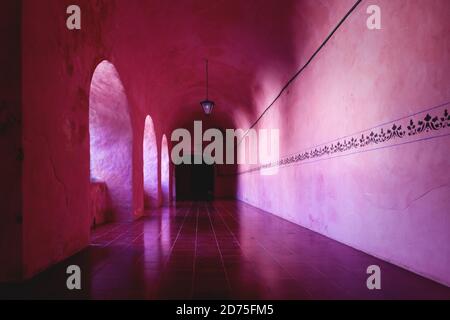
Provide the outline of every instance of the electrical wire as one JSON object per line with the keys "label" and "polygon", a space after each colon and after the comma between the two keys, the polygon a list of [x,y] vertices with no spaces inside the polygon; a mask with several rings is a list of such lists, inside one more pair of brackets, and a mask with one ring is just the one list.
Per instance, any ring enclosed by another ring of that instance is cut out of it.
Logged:
{"label": "electrical wire", "polygon": [[246,131],[242,137],[241,142],[251,129],[255,127],[255,126],[267,112],[275,103],[282,95],[296,78],[303,72],[314,59],[317,55],[324,47],[342,25],[347,19],[355,10],[362,1],[363,0],[357,0],[351,8],[345,15],[328,35],[318,48],[312,55],[308,60],[290,79],[283,87],[276,97],[274,99],[255,121]]}

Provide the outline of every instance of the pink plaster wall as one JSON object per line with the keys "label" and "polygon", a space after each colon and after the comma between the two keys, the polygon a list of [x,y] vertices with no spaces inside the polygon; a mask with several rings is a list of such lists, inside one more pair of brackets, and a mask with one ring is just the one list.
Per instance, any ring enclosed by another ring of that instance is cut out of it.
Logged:
{"label": "pink plaster wall", "polygon": [[[422,135],[389,141],[381,145],[359,149],[365,151],[378,147],[384,148],[356,154],[344,152],[338,157],[326,156],[281,167],[275,176],[263,176],[258,171],[239,175],[238,198],[315,231],[450,286],[450,204],[449,200],[450,188],[450,131],[448,126],[437,131],[431,130]],[[379,0],[378,4],[382,11],[382,30],[369,31],[366,26],[368,2],[363,2],[312,63],[258,124],[258,128],[280,128],[282,157],[309,150],[315,146],[450,101],[450,38],[449,1],[395,1]],[[305,26],[310,25],[309,36],[298,44],[299,65],[305,62],[351,5],[351,1],[322,2],[317,12],[307,11],[307,1],[299,4],[294,13]],[[450,109],[450,104],[430,111],[429,115],[443,117],[445,108]],[[417,122],[427,117],[425,112],[411,117]],[[409,118],[395,122],[407,130]],[[392,128],[391,124],[383,126],[384,130]]]}
{"label": "pink plaster wall", "polygon": [[[16,235],[23,234],[21,247],[19,240],[11,256],[23,257],[21,263],[24,278],[28,278],[84,248],[88,245],[91,225],[90,194],[89,105],[92,76],[100,62],[108,60],[115,66],[120,65],[117,73],[121,75],[124,91],[128,94],[129,72],[122,72],[123,63],[117,63],[121,50],[115,46],[117,31],[113,16],[117,13],[115,1],[77,1],[82,10],[82,30],[69,32],[66,27],[66,7],[74,3],[69,1],[49,0],[43,6],[41,1],[31,0],[22,3],[22,47],[26,48],[22,53],[22,110],[24,115],[22,125],[24,157],[23,168],[23,225]],[[128,100],[132,130],[132,179],[131,212],[127,212],[127,219],[137,218],[143,214],[143,152],[142,148],[145,115],[151,110],[144,111],[145,99],[140,95],[131,95]],[[8,279],[13,278],[2,269],[0,273]],[[130,73],[135,73],[140,68],[133,68]],[[127,47],[126,41],[120,45]],[[18,210],[14,210],[15,218]],[[13,269],[21,272],[20,268]]]}
{"label": "pink plaster wall", "polygon": [[[24,49],[22,53],[22,104],[23,118],[22,127],[24,154],[23,173],[23,244],[21,251],[23,262],[23,276],[27,278],[82,249],[89,243],[90,225],[89,196],[90,192],[89,163],[89,96],[91,80],[95,69],[105,53],[101,43],[101,31],[88,31],[89,27],[97,25],[100,21],[86,15],[84,19],[85,30],[77,33],[68,31],[65,25],[65,15],[60,14],[66,9],[69,1],[51,1],[44,5],[39,1],[23,1],[22,20],[22,45]],[[109,11],[99,2],[82,1],[80,5],[96,14]]]}

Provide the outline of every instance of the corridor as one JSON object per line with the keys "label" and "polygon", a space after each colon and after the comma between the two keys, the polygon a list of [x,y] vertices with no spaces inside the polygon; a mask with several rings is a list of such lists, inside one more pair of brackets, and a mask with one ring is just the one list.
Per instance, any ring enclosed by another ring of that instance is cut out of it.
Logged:
{"label": "corridor", "polygon": [[171,1],[149,0],[3,0],[0,15],[0,143],[0,297],[39,299],[168,299],[269,299],[450,299],[450,0],[228,0],[193,0]]}
{"label": "corridor", "polygon": [[[176,207],[161,209],[133,223],[112,223],[100,228],[93,233],[90,246],[84,251],[52,268],[21,287],[0,285],[2,296],[11,298],[116,299],[450,299],[450,289],[405,270],[344,245],[241,202],[229,201],[216,202],[180,203]],[[80,266],[83,274],[82,291],[69,292],[66,287],[66,267],[72,263]],[[382,271],[382,290],[369,291],[366,286],[366,268],[370,265],[379,265]]]}

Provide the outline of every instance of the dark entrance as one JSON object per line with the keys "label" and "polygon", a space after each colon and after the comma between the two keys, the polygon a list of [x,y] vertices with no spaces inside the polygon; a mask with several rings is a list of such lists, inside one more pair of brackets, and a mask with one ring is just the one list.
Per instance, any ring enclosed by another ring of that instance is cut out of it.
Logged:
{"label": "dark entrance", "polygon": [[182,164],[176,166],[176,198],[183,201],[188,200],[199,201],[214,200],[214,165],[208,165],[203,163],[201,164]]}

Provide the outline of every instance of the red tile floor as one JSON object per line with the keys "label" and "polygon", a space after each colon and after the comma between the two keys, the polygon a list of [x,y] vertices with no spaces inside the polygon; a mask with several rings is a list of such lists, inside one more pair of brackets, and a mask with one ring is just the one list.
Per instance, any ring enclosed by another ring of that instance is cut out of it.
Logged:
{"label": "red tile floor", "polygon": [[[152,212],[150,216],[131,223],[112,223],[99,228],[92,233],[92,245],[78,254],[40,274],[32,280],[21,285],[0,286],[0,295],[5,298],[160,299],[375,299],[450,299],[450,289],[412,273],[241,202],[229,201],[218,201],[210,203],[178,203],[175,207],[162,209]],[[80,265],[82,272],[82,291],[66,290],[66,267],[72,264]],[[366,267],[373,264],[380,265],[382,273],[382,290],[369,291],[366,286]]]}

